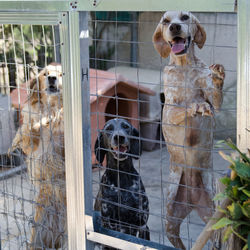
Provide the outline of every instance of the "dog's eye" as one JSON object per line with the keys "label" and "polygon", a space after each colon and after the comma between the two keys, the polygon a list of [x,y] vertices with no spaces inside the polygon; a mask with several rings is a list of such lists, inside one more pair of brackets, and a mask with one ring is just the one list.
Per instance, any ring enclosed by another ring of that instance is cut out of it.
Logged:
{"label": "dog's eye", "polygon": [[170,20],[166,18],[164,20],[163,18],[162,24],[166,24],[170,23]]}
{"label": "dog's eye", "polygon": [[189,16],[188,15],[184,15],[181,17],[181,21],[185,21],[189,19]]}
{"label": "dog's eye", "polygon": [[128,129],[130,127],[128,125],[124,123],[123,125],[122,123],[122,127],[125,129]]}
{"label": "dog's eye", "polygon": [[113,125],[108,125],[110,126],[106,127],[106,130],[109,131],[113,130]]}

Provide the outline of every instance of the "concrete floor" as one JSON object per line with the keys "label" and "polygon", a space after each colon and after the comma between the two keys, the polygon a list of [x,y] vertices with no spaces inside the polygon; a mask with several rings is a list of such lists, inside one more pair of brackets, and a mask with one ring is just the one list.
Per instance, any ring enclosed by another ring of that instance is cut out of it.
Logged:
{"label": "concrete floor", "polygon": [[33,203],[35,190],[28,180],[26,171],[24,172],[8,179],[0,181],[0,221],[1,243],[2,250],[6,250],[27,249],[26,244],[27,240],[30,238],[31,226],[30,222],[33,218],[34,214],[34,208]]}
{"label": "concrete floor", "polygon": [[[33,204],[35,189],[30,183],[27,177],[27,172],[22,173],[5,180],[0,181],[0,227],[1,247],[0,249],[5,250],[27,249],[26,244],[30,237],[31,224],[34,214],[34,204]],[[171,246],[166,237],[164,221],[165,213],[166,189],[168,172],[169,158],[166,148],[162,148],[162,150],[158,149],[150,152],[144,152],[139,160],[135,160],[134,163],[140,173],[146,189],[150,204],[150,215],[148,224],[151,231],[151,240],[157,242]],[[188,218],[182,223],[181,230],[181,236],[188,249],[189,249],[201,231],[204,226],[204,224],[194,211],[192,212]],[[216,152],[214,155],[214,166],[216,170],[226,169],[228,165]],[[95,171],[93,173],[93,181],[98,182],[103,172]],[[99,185],[95,183],[93,186],[93,192],[94,198],[99,188]]]}

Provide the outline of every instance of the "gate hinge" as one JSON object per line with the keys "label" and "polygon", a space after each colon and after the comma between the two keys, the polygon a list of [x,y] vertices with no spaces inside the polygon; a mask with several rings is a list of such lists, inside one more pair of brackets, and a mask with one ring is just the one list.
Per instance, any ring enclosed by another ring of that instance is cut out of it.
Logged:
{"label": "gate hinge", "polygon": [[90,79],[89,78],[88,68],[84,69],[83,67],[82,70],[82,80],[84,80],[86,76],[86,80]]}

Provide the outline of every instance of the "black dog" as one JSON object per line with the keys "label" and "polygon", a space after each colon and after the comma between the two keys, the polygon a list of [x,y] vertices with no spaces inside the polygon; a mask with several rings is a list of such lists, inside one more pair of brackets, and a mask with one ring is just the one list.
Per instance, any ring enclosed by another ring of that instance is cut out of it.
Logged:
{"label": "black dog", "polygon": [[132,157],[138,159],[141,154],[141,149],[140,142],[138,138],[139,134],[137,130],[129,123],[123,119],[112,119],[105,124],[104,129],[100,132],[97,140],[95,144],[95,152],[97,160],[102,163],[106,154],[107,167],[105,172],[102,177],[99,191],[96,200],[94,208],[96,210],[101,211],[103,227],[135,236],[149,241],[150,237],[149,229],[147,225],[149,214],[149,204],[148,199],[145,193],[145,189],[140,177],[133,165]]}

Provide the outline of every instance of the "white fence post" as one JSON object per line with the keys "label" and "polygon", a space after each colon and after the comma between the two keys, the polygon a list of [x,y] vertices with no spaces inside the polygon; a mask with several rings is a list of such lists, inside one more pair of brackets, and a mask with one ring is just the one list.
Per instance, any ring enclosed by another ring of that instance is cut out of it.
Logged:
{"label": "white fence post", "polygon": [[250,24],[250,20],[249,16],[250,10],[250,4],[249,0],[239,0],[238,3],[238,68],[237,91],[237,144],[240,149],[245,152],[249,149],[250,151],[250,34],[249,30]]}
{"label": "white fence post", "polygon": [[67,13],[62,13],[62,23],[60,28],[61,42],[61,51],[64,80],[63,96],[64,106],[65,141],[66,182],[67,202],[68,241],[68,250],[83,250],[87,249],[86,244],[85,225],[84,186],[83,151],[82,112],[82,106],[80,58],[79,27],[79,13],[76,11],[71,11]]}

